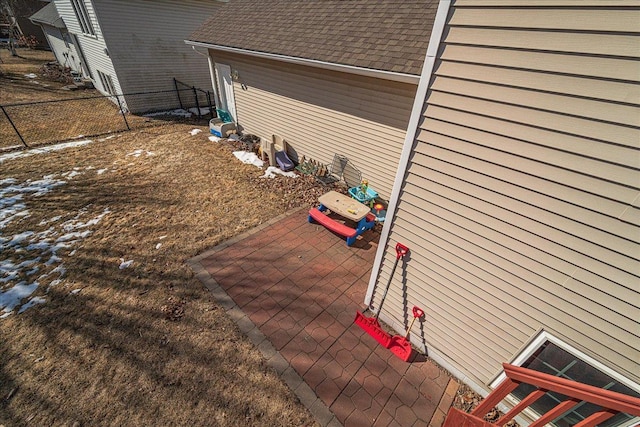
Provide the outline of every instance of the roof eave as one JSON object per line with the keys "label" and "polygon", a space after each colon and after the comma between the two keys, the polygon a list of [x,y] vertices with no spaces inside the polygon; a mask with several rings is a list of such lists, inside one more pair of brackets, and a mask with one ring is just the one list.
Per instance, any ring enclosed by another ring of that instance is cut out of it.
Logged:
{"label": "roof eave", "polygon": [[270,53],[250,50],[190,40],[185,40],[185,43],[190,45],[228,52],[235,53],[284,62],[303,65],[330,70],[344,72],[359,75],[418,85],[421,76],[411,74],[366,68],[317,60]]}

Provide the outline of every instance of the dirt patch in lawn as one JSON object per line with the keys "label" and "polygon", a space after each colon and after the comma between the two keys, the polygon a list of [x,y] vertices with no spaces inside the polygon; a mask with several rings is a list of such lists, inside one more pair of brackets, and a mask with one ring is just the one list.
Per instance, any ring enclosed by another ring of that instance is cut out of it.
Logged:
{"label": "dirt patch in lawn", "polygon": [[192,125],[179,124],[124,133],[86,145],[2,162],[0,168],[0,206],[6,209],[0,216],[0,298],[19,283],[24,295],[0,322],[0,425],[315,425],[313,418],[210,296],[184,262],[198,253],[295,207],[309,206],[328,188],[317,186],[311,177],[263,179],[261,169],[240,163],[231,153],[231,147],[207,141],[207,131],[191,136]]}

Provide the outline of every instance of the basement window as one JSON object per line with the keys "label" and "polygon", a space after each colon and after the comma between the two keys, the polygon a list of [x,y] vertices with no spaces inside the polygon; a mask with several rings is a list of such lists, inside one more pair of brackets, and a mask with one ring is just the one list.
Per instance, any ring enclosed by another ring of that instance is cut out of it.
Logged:
{"label": "basement window", "polygon": [[108,94],[112,95],[116,95],[116,92],[114,84],[111,75],[107,74],[104,73],[98,70],[97,72],[101,82],[101,84],[103,88]]}
{"label": "basement window", "polygon": [[[551,335],[543,331],[511,364],[609,390],[640,398],[640,386]],[[583,402],[572,408],[553,421],[551,425],[558,427],[571,427],[601,409],[598,405]],[[540,399],[529,407],[529,415],[534,419],[540,414],[545,413],[567,398],[560,393],[548,392]],[[604,422],[600,423],[598,427],[627,427],[636,426],[640,419],[627,414],[620,413]],[[512,400],[515,404],[536,389],[533,385],[521,384],[511,394]],[[495,388],[505,377],[504,372],[490,386]]]}
{"label": "basement window", "polygon": [[95,31],[90,18],[86,5],[85,0],[71,0],[71,3],[80,26],[82,33],[90,35],[95,35]]}

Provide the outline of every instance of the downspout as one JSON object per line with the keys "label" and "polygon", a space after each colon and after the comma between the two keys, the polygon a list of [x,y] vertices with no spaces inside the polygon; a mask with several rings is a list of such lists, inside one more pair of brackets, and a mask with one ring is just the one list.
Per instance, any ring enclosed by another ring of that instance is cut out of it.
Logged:
{"label": "downspout", "polygon": [[450,8],[451,0],[440,0],[428,46],[424,63],[413,106],[394,183],[387,211],[393,213],[384,224],[380,239],[385,244],[379,244],[373,266],[364,303],[369,307],[374,292],[375,286],[379,276],[383,257],[387,249],[389,236],[392,223],[395,218],[400,192],[407,169],[418,126],[426,96],[433,73],[439,47],[446,26],[446,22]]}
{"label": "downspout", "polygon": [[216,106],[221,105],[215,76],[215,71],[214,62],[209,53],[209,51],[207,48],[207,55],[197,50],[196,47],[192,45],[192,49],[197,53],[207,58],[210,74],[211,81],[214,94],[214,99]]}

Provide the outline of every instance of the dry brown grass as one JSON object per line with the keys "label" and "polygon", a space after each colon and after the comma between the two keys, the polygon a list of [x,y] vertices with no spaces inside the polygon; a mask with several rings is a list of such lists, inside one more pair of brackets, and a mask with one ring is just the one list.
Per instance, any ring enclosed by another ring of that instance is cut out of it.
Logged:
{"label": "dry brown grass", "polygon": [[[26,141],[31,146],[59,140],[67,140],[82,134],[97,134],[126,129],[125,125],[114,104],[103,98],[89,100],[47,104],[6,107],[6,110]],[[40,69],[42,64],[55,60],[52,52],[24,49],[18,49],[18,57],[12,57],[7,49],[0,49],[0,105],[8,105],[94,96],[100,96],[99,92],[94,90],[69,91],[60,89],[68,84],[50,80],[43,76]],[[22,143],[5,115],[0,112],[0,149],[18,146],[22,146]],[[24,76],[31,73],[37,74],[37,78],[33,79]],[[104,114],[96,115],[95,111],[104,111]]]}
{"label": "dry brown grass", "polygon": [[[40,68],[45,62],[56,61],[52,52],[22,48],[17,50],[19,57],[12,57],[7,49],[0,49],[0,104],[12,104],[17,103],[60,99],[98,94],[96,90],[80,91],[68,91],[60,90],[66,83],[51,81],[43,78],[40,72]],[[25,74],[35,73],[39,76],[34,79],[26,78]]]}
{"label": "dry brown grass", "polygon": [[[41,222],[61,215],[61,222],[83,211],[87,219],[109,210],[87,238],[77,245],[75,254],[63,249],[58,253],[67,269],[63,283],[48,288],[42,284],[36,293],[48,301],[0,321],[0,425],[219,425],[315,425],[311,416],[216,303],[183,261],[237,234],[286,211],[288,206],[305,204],[296,192],[278,193],[277,186],[256,186],[259,169],[237,162],[226,147],[207,141],[205,133],[189,136],[190,125],[178,124],[121,134],[115,138],[78,148],[3,162],[0,168],[0,180],[11,177],[21,182],[76,169],[80,174],[47,194],[27,199],[30,216],[13,222],[0,231],[5,237],[27,230],[40,231],[51,225]],[[149,150],[155,155],[135,157],[128,155],[137,149]],[[119,269],[121,259],[134,260],[130,268]],[[10,253],[16,261],[29,254]]]}

